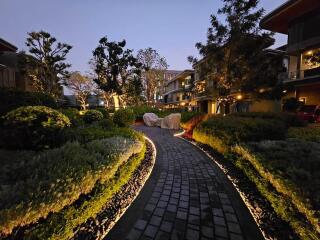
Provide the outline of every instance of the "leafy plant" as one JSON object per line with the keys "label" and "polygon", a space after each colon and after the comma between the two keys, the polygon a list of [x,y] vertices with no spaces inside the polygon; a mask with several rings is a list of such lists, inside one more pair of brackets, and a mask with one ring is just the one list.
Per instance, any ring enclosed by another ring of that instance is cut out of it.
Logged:
{"label": "leafy plant", "polygon": [[100,111],[94,110],[89,110],[87,111],[86,111],[83,117],[84,122],[89,124],[94,122],[99,121],[103,119],[103,115]]}
{"label": "leafy plant", "polygon": [[59,146],[61,143],[62,131],[71,125],[69,118],[58,111],[44,106],[28,106],[26,107],[21,107],[8,113],[3,117],[0,129],[1,133],[0,141],[0,145],[5,148],[14,149],[41,149]]}
{"label": "leafy plant", "polygon": [[128,109],[121,109],[117,111],[116,111],[113,116],[113,121],[117,126],[122,127],[127,127],[134,123],[135,119],[135,116],[132,110]]}

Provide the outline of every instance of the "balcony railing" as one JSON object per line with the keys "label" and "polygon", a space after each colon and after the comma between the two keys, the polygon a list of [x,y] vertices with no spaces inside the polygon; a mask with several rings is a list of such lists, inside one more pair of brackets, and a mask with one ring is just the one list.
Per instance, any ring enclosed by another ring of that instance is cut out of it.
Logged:
{"label": "balcony railing", "polygon": [[292,72],[289,73],[286,80],[299,80],[311,78],[316,77],[320,77],[320,67],[315,68],[303,70],[300,70]]}

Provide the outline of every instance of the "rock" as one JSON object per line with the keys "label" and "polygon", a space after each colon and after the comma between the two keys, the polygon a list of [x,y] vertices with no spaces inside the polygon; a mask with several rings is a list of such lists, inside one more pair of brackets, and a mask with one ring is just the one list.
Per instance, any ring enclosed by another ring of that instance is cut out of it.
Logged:
{"label": "rock", "polygon": [[161,128],[172,129],[179,129],[180,127],[181,114],[179,113],[175,113],[167,116],[162,120],[161,124]]}
{"label": "rock", "polygon": [[157,125],[157,123],[158,119],[159,119],[157,115],[153,113],[146,113],[143,115],[143,119],[146,126],[152,127]]}

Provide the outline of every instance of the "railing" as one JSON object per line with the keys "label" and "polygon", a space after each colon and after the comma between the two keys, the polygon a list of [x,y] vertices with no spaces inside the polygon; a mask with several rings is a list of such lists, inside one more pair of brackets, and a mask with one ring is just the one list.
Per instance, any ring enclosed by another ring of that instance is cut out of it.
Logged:
{"label": "railing", "polygon": [[318,77],[320,76],[320,67],[315,68],[309,69],[294,71],[289,73],[286,80],[300,80],[309,78]]}

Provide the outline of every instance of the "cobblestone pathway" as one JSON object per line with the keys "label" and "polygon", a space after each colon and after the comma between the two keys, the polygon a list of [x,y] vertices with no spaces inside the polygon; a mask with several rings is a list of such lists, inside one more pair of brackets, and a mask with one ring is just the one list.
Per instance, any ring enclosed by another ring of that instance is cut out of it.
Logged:
{"label": "cobblestone pathway", "polygon": [[168,130],[156,128],[138,127],[142,131],[155,142],[157,150],[157,156],[155,168],[149,180],[136,200],[130,207],[126,213],[115,226],[105,239],[133,239],[184,239],[188,240],[207,239],[229,239],[234,240],[249,239],[256,240],[263,239],[254,221],[230,183],[226,179],[222,172],[217,168],[207,156],[192,145],[176,137]]}

